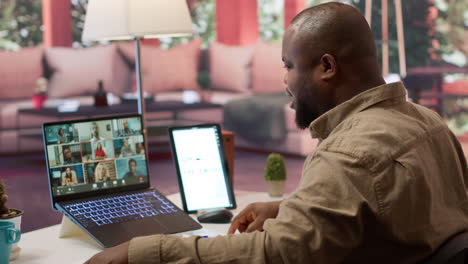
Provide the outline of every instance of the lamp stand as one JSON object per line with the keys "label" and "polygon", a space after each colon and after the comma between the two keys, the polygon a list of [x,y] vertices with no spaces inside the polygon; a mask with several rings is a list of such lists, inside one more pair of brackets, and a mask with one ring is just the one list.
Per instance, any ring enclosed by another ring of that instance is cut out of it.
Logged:
{"label": "lamp stand", "polygon": [[135,68],[137,83],[137,91],[138,95],[137,99],[138,109],[138,113],[142,116],[143,122],[144,124],[144,115],[146,114],[145,107],[145,103],[143,95],[142,83],[141,68],[141,55],[140,50],[142,37],[136,37],[135,40],[135,49],[136,53],[135,54],[136,58],[135,63]]}
{"label": "lamp stand", "polygon": [[137,89],[138,97],[137,95],[138,114],[140,114],[142,119],[142,131],[144,135],[145,148],[145,152],[148,159],[148,138],[146,124],[146,119],[145,121],[146,114],[145,101],[143,93],[142,83],[141,66],[141,43],[142,37],[135,37],[135,68],[137,84]]}

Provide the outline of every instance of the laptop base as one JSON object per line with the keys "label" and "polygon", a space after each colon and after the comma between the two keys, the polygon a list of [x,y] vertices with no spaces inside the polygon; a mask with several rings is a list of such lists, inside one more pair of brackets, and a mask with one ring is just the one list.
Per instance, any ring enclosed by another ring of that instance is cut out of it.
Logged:
{"label": "laptop base", "polygon": [[[76,226],[92,238],[102,246],[106,248],[115,246],[130,240],[135,237],[157,234],[169,234],[190,231],[200,229],[201,225],[177,207],[171,214],[161,214],[153,216],[121,222],[113,223],[100,226],[95,225],[91,226],[85,226],[73,215],[66,208],[68,203],[58,203],[56,206],[60,212],[64,214],[70,224]],[[77,234],[77,231],[73,228],[69,228],[69,224],[66,224],[65,229],[69,229],[69,232]],[[149,190],[139,191],[145,193],[149,191],[159,194],[156,190],[153,189]],[[173,205],[169,200],[165,200],[172,205]]]}

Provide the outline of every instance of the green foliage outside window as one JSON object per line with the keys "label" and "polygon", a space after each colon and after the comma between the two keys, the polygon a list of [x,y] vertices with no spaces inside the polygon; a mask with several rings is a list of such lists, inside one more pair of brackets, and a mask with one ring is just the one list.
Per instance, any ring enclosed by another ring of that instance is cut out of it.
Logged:
{"label": "green foliage outside window", "polygon": [[436,0],[435,3],[439,11],[438,17],[436,21],[437,33],[439,34],[439,38],[442,42],[440,48],[442,55],[445,60],[450,61],[459,66],[467,65],[468,49],[468,1],[464,0],[451,0],[450,2],[443,0]]}
{"label": "green foliage outside window", "polygon": [[[429,7],[434,5],[425,0],[407,0],[402,2],[402,10],[404,30],[406,60],[408,68],[415,67],[421,67],[429,64],[431,58],[429,50],[432,46],[432,42],[435,37],[430,35],[431,25],[426,23],[429,11]],[[398,48],[395,10],[394,1],[388,1],[388,16],[389,62],[390,72],[399,72]],[[381,29],[382,25],[381,10],[381,1],[373,1],[372,10],[372,18],[371,26],[378,49],[379,57],[381,57],[382,32]],[[365,9],[365,0],[356,0],[355,5],[363,14]]]}
{"label": "green foliage outside window", "polygon": [[[202,48],[208,48],[209,42],[213,40],[215,36],[215,23],[214,19],[215,7],[215,0],[198,0],[194,8],[191,12],[194,32],[193,36],[172,38],[170,37],[160,38],[160,48],[166,49],[184,43],[186,43],[191,40],[200,37],[202,40]],[[71,0],[72,6],[73,37],[73,46],[88,46],[92,43],[81,43],[81,35],[83,30],[87,5],[88,0]]]}
{"label": "green foliage outside window", "polygon": [[82,32],[84,28],[84,26],[87,4],[88,0],[71,0],[71,11],[72,23],[73,27],[72,28],[72,32],[73,46],[76,47],[85,46],[89,46],[88,42],[87,45],[83,45],[81,38]]}
{"label": "green foliage outside window", "polygon": [[[439,17],[437,21],[437,32],[433,37],[428,32],[431,25],[427,25],[426,20],[428,7],[436,5],[428,0],[403,0],[403,20],[405,27],[405,42],[408,67],[419,67],[427,65],[430,59],[428,49],[432,47],[432,39],[438,39],[441,46],[438,53],[451,54],[455,51],[465,56],[465,63],[468,50],[467,37],[468,13],[466,0],[453,0],[447,3],[443,0],[434,1],[439,9]],[[34,46],[42,43],[42,0],[0,0],[0,49],[17,49],[21,47]],[[182,38],[164,38],[160,40],[162,48],[168,48],[178,44],[187,42],[191,39],[199,37],[203,40],[202,47],[206,49],[215,38],[215,8],[216,0],[197,0],[192,11],[194,27],[194,36]],[[258,6],[260,39],[269,42],[280,42],[284,31],[284,18],[283,13],[285,0],[258,0]],[[71,4],[73,42],[73,46],[82,46],[81,35],[84,23],[87,0],[70,0]],[[390,70],[398,73],[398,53],[396,41],[394,2],[389,0],[389,36]],[[376,43],[380,45],[381,33],[381,24],[380,7],[381,1],[373,1],[372,16],[372,28],[375,34]],[[352,4],[364,13],[365,0],[348,0],[343,2]],[[330,1],[331,0],[306,0],[307,6],[311,6]]]}
{"label": "green foliage outside window", "polygon": [[270,42],[281,43],[284,32],[284,0],[258,0],[258,10],[259,32],[261,40],[266,42]]}
{"label": "green foliage outside window", "polygon": [[193,36],[189,37],[183,37],[171,38],[169,37],[160,39],[160,46],[166,49],[179,44],[183,43],[187,43],[188,41],[198,37],[202,39],[202,49],[207,49],[210,43],[214,40],[216,36],[215,29],[215,0],[198,0],[195,4],[194,8],[191,11],[193,26]]}
{"label": "green foliage outside window", "polygon": [[0,0],[0,49],[16,50],[21,47],[32,46],[42,43],[42,6],[41,1],[35,0]]}

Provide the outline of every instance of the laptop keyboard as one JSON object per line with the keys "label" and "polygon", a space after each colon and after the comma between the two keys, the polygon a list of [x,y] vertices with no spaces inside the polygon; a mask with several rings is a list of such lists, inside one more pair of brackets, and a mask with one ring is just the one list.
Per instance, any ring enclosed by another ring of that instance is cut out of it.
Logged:
{"label": "laptop keyboard", "polygon": [[137,193],[118,196],[76,203],[64,206],[64,208],[72,214],[83,226],[88,227],[95,225],[99,226],[116,223],[164,214],[169,214],[178,212],[178,209],[169,202],[154,191],[146,191],[148,192]]}

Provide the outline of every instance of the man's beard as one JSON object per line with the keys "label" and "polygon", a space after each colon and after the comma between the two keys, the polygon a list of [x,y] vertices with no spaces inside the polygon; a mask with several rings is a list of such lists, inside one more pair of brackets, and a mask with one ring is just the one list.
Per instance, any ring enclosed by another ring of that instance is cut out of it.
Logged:
{"label": "man's beard", "polygon": [[320,115],[316,109],[314,109],[304,102],[299,100],[300,99],[295,99],[295,106],[296,110],[295,121],[297,126],[301,129],[305,129],[309,127],[310,123],[319,117]]}

